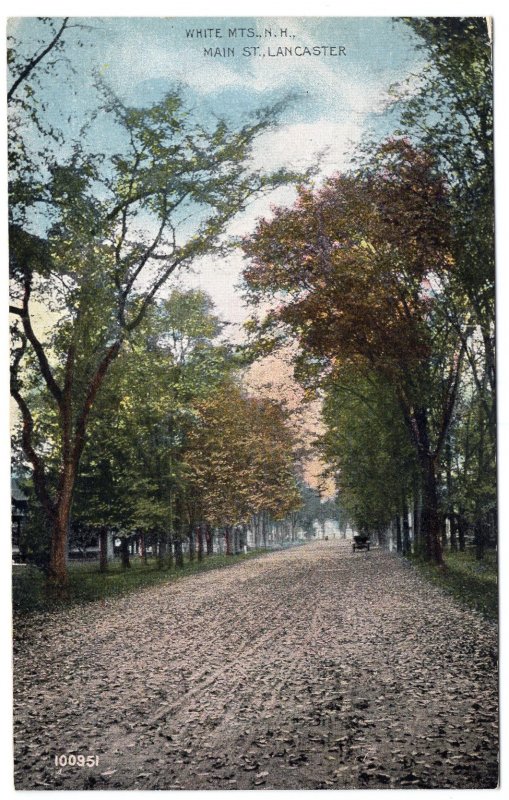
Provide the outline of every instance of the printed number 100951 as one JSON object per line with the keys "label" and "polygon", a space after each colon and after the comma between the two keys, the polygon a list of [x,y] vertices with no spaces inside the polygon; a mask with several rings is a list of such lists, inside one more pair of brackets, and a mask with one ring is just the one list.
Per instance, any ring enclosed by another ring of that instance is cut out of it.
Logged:
{"label": "printed number 100951", "polygon": [[82,767],[93,767],[99,765],[99,755],[88,755],[62,754],[54,756],[55,766],[60,767],[70,766],[71,767],[75,766]]}

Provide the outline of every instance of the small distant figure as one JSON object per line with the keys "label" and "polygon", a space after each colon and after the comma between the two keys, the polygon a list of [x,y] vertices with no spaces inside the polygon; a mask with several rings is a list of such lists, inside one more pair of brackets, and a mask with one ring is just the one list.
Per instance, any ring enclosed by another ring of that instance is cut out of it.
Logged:
{"label": "small distant figure", "polygon": [[329,538],[327,534],[324,538],[325,541],[328,541]]}

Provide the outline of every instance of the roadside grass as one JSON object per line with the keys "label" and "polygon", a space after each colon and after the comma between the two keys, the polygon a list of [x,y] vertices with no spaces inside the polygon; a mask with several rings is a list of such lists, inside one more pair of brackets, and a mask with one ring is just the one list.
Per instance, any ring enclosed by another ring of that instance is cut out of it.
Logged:
{"label": "roadside grass", "polygon": [[13,565],[13,576],[12,589],[14,614],[25,614],[33,612],[58,610],[75,604],[91,602],[122,595],[146,587],[175,582],[186,576],[226,567],[271,551],[263,549],[253,549],[246,553],[231,556],[221,555],[204,556],[203,560],[186,561],[182,569],[171,568],[161,569],[156,559],[148,559],[147,564],[140,558],[131,558],[131,568],[124,570],[118,561],[111,562],[107,573],[100,573],[98,562],[88,563],[70,563],[69,568],[69,585],[64,597],[58,597],[47,591],[44,575],[38,568],[28,565]]}
{"label": "roadside grass", "polygon": [[439,568],[415,556],[411,557],[412,562],[426,578],[452,595],[464,605],[480,612],[487,618],[494,621],[498,620],[498,582],[497,553],[493,551],[487,551],[483,559],[477,560],[473,552],[444,552],[444,568]]}

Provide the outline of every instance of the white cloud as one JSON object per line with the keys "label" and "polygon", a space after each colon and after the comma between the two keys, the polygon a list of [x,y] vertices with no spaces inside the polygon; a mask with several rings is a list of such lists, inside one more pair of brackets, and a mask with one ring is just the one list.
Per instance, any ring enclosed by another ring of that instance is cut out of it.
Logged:
{"label": "white cloud", "polygon": [[222,259],[209,257],[201,259],[193,273],[187,273],[182,282],[189,288],[201,288],[211,296],[219,316],[226,321],[237,325],[243,323],[248,315],[247,309],[243,306],[237,287],[244,264],[240,251]]}
{"label": "white cloud", "polygon": [[324,119],[310,123],[301,123],[285,125],[260,137],[254,146],[254,156],[255,164],[270,170],[276,169],[282,166],[301,170],[313,165],[319,153],[323,153],[320,174],[325,175],[346,168],[353,146],[359,142],[363,129],[361,119],[353,119],[340,123]]}

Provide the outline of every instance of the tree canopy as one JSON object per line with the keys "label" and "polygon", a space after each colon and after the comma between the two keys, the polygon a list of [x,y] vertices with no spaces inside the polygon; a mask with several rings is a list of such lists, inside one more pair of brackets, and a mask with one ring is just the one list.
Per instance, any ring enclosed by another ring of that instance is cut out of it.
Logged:
{"label": "tree canopy", "polygon": [[[58,149],[59,131],[45,125],[37,103],[38,69],[52,70],[52,61],[43,57],[65,47],[63,22],[59,34],[54,34],[45,49],[27,60],[14,44],[10,51],[11,86],[9,91],[10,111],[10,250],[14,339],[11,389],[23,420],[22,444],[33,469],[35,491],[52,528],[51,572],[56,583],[65,583],[67,535],[73,494],[92,409],[109,369],[127,342],[132,340],[157,295],[176,269],[184,269],[207,253],[223,249],[226,226],[252,196],[289,180],[285,172],[270,173],[253,167],[249,160],[255,138],[275,124],[280,107],[262,108],[243,124],[231,126],[224,118],[203,126],[185,106],[178,88],[148,107],[128,107],[106,87],[100,84],[96,114],[108,115],[112,129],[111,145],[100,155],[88,147],[86,135]],[[28,364],[53,407],[59,426],[50,457],[59,462],[56,487],[49,481],[46,449],[39,446],[46,437],[37,431],[38,421],[33,414],[25,369]],[[35,304],[46,304],[59,322],[43,337],[32,323]]]}

